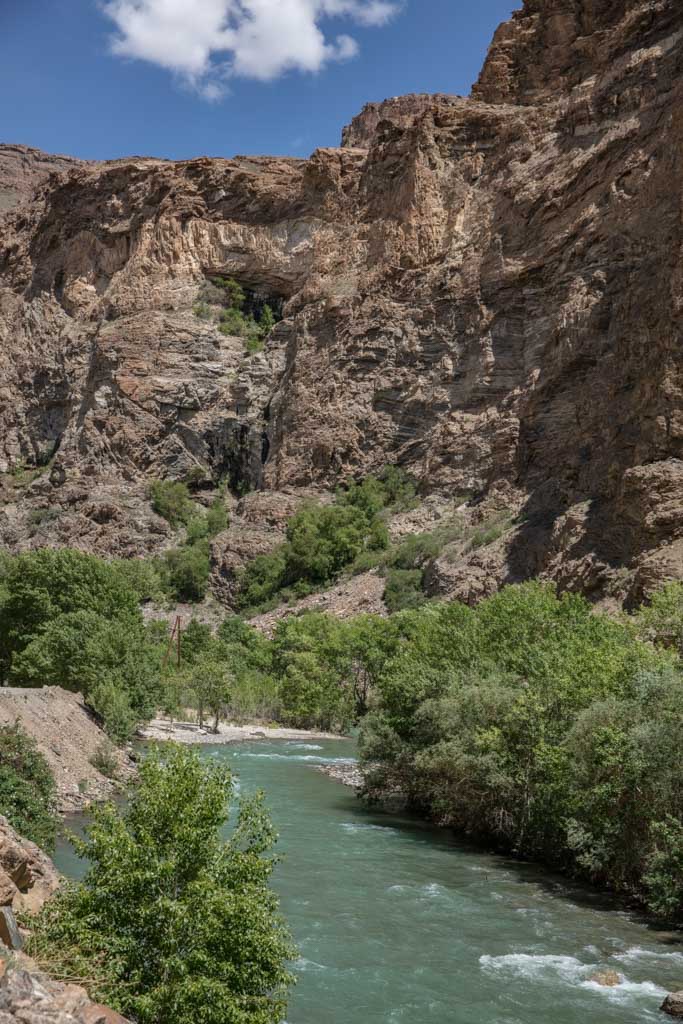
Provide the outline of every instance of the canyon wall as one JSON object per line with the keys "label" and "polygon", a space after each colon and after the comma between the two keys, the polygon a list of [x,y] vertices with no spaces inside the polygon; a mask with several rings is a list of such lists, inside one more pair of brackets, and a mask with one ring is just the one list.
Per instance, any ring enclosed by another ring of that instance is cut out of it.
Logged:
{"label": "canyon wall", "polygon": [[[104,553],[138,555],[168,544],[167,527],[148,507],[149,479],[193,473],[208,487],[225,478],[234,487],[294,493],[301,488],[328,489],[341,479],[397,463],[416,475],[422,491],[468,502],[473,517],[506,508],[516,522],[494,553],[478,550],[434,577],[443,591],[473,598],[507,581],[542,575],[603,600],[638,601],[664,579],[683,575],[683,411],[681,366],[683,139],[683,9],[677,0],[530,0],[498,31],[471,98],[417,95],[369,105],[345,131],[341,148],[316,150],[309,160],[243,157],[175,162],[145,159],[50,167],[51,158],[25,150],[28,184],[0,221],[0,539],[10,547],[69,543]],[[230,276],[283,311],[262,352],[252,353],[195,312],[206,281],[216,275]],[[0,181],[9,180],[16,147],[0,150]]]}

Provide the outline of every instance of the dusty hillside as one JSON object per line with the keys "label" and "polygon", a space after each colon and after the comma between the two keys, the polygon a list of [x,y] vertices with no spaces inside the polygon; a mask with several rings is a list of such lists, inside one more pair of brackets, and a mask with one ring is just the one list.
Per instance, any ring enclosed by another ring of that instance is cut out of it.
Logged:
{"label": "dusty hillside", "polygon": [[[91,802],[111,796],[115,789],[115,783],[97,770],[91,762],[106,741],[105,735],[86,709],[81,696],[57,687],[46,687],[40,689],[0,688],[0,725],[19,723],[26,733],[34,739],[50,765],[57,787],[58,809],[62,812],[73,812],[81,809]],[[121,782],[131,777],[134,768],[125,754],[112,751],[118,762],[117,777]]]}
{"label": "dusty hillside", "polygon": [[[433,590],[474,599],[503,582],[540,574],[600,597],[637,600],[666,577],[683,575],[683,422],[681,393],[683,10],[678,0],[526,0],[523,9],[499,29],[472,98],[409,96],[368,107],[344,133],[344,147],[316,151],[309,160],[247,157],[174,163],[141,159],[75,167],[43,181],[30,204],[4,216],[0,256],[0,468],[4,473],[0,535],[10,547],[67,542],[103,552],[142,553],[166,544],[165,525],[150,512],[145,489],[150,476],[183,475],[198,466],[207,486],[226,476],[234,487],[286,492],[331,486],[341,477],[399,463],[417,475],[423,492],[468,499],[475,517],[494,507],[518,516],[517,524],[489,550],[457,553],[432,571]],[[228,274],[283,309],[263,354],[248,354],[241,339],[224,336],[194,312],[208,276]],[[243,534],[223,536],[213,553],[218,594],[234,560],[266,543]],[[16,467],[45,467],[31,482]]]}

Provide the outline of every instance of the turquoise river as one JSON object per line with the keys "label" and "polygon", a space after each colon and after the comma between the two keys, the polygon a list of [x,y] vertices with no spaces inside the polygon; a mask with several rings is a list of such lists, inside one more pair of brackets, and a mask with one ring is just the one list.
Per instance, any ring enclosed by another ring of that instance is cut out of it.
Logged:
{"label": "turquoise river", "polygon": [[[365,809],[348,789],[315,770],[316,764],[352,757],[351,742],[263,742],[202,748],[204,757],[228,760],[244,793],[263,788],[280,836],[278,847],[283,858],[274,880],[300,953],[287,1019],[289,1024],[615,1024],[646,1024],[667,1019],[657,1011],[666,991],[683,986],[683,938],[657,931],[585,888],[576,887],[533,866],[472,850],[447,834],[409,818],[388,816]],[[80,867],[67,843],[61,844],[56,860],[64,873],[78,875]],[[607,989],[590,978],[604,969],[619,973],[619,985]]]}

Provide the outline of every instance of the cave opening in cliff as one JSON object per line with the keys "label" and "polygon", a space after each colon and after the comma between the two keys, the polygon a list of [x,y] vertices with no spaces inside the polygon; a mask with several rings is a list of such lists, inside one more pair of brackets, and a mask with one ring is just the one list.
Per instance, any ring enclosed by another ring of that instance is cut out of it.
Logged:
{"label": "cave opening in cliff", "polygon": [[269,326],[273,326],[282,319],[286,296],[269,285],[248,281],[241,277],[225,273],[207,272],[198,296],[198,304],[219,310],[219,318],[222,319],[220,311],[230,312],[235,311],[246,319]]}

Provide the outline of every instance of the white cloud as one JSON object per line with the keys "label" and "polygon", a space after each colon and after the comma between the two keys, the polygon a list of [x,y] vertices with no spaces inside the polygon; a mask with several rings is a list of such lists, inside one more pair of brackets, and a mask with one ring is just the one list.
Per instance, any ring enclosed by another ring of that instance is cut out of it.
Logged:
{"label": "white cloud", "polygon": [[359,52],[357,40],[345,33],[329,37],[325,31],[330,18],[343,18],[366,27],[379,27],[387,23],[402,5],[400,0],[242,0],[103,0],[102,8],[118,29],[111,42],[112,52],[119,56],[145,60],[175,73],[210,101],[219,99],[226,92],[226,79],[234,75],[268,82],[291,70],[318,72],[330,62],[353,59]]}

